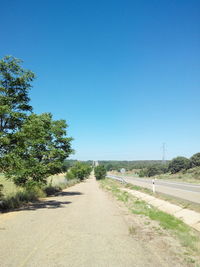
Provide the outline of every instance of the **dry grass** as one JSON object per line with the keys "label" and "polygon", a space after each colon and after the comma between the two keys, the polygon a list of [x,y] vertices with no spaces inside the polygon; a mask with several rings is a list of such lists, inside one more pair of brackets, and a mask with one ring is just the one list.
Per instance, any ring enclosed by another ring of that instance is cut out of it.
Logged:
{"label": "dry grass", "polygon": [[28,204],[28,203],[37,201],[41,198],[52,195],[54,195],[59,192],[66,188],[74,185],[79,182],[80,182],[80,180],[74,179],[69,181],[65,179],[64,174],[55,175],[48,178],[47,183],[47,185],[45,185],[41,188],[37,187],[32,188],[28,190],[24,188],[18,187],[11,181],[6,179],[3,175],[0,175],[0,182],[3,186],[2,190],[1,191],[2,195],[0,195],[0,210],[2,211],[6,211],[10,210],[15,209]]}

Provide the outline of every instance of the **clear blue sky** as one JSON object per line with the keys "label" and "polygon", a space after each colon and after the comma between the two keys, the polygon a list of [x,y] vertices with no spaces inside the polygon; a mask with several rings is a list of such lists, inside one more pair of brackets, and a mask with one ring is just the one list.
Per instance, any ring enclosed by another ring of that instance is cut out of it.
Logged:
{"label": "clear blue sky", "polygon": [[83,0],[32,1],[10,0],[1,2],[0,31],[0,57],[9,54],[24,60],[24,67],[29,68],[38,75],[31,92],[32,103],[35,113],[52,112],[55,119],[65,118],[69,125],[68,132],[70,136],[74,137],[73,146],[77,153],[71,157],[82,160],[91,159],[124,159],[128,160],[145,159],[162,159],[161,143],[166,142],[168,159],[180,155],[189,157],[193,154],[200,151],[200,0],[182,0],[109,0],[93,1]]}

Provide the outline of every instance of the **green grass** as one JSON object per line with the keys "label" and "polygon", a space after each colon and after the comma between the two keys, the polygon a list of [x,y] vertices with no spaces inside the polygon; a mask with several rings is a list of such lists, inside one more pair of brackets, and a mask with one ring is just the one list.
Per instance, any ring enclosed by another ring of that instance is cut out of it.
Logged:
{"label": "green grass", "polygon": [[128,193],[119,189],[123,186],[119,182],[109,179],[104,180],[100,181],[102,187],[109,191],[119,200],[125,203],[128,208],[133,214],[146,216],[152,220],[159,222],[160,226],[174,235],[180,241],[181,245],[188,248],[191,252],[200,253],[200,234],[195,231],[185,224],[180,220],[171,215],[159,210],[156,208],[150,205],[144,201],[140,200]]}

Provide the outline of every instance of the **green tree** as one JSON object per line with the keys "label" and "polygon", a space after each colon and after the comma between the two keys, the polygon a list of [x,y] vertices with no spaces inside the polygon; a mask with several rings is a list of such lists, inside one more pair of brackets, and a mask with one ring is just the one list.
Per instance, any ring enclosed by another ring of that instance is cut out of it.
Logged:
{"label": "green tree", "polygon": [[67,173],[66,176],[67,179],[78,179],[82,181],[83,180],[86,178],[88,178],[92,170],[91,166],[86,163],[82,162],[76,162],[70,169]]}
{"label": "green tree", "polygon": [[23,69],[21,65],[22,61],[18,59],[11,56],[5,56],[0,62],[0,160],[4,154],[11,150],[15,144],[14,140],[12,138],[12,134],[19,130],[27,116],[27,113],[32,111],[32,107],[30,106],[29,101],[28,93],[31,87],[31,83],[35,77],[34,73],[28,70]]}
{"label": "green tree", "polygon": [[46,183],[46,178],[51,175],[56,174],[62,171],[63,163],[66,158],[72,153],[71,144],[72,138],[66,137],[66,129],[67,125],[64,120],[52,120],[52,115],[49,113],[45,113],[40,115],[32,114],[28,117],[19,130],[13,136],[16,146],[12,150],[4,156],[3,161],[6,166],[6,175],[8,178],[12,178],[16,185],[25,186],[33,184],[42,184]]}
{"label": "green tree", "polygon": [[189,159],[188,159],[184,157],[178,157],[174,158],[174,159],[170,161],[169,166],[169,171],[172,173],[176,173],[182,170],[187,169],[190,167],[190,163]]}
{"label": "green tree", "polygon": [[191,167],[195,167],[200,166],[200,153],[198,153],[194,154],[190,159],[191,165]]}
{"label": "green tree", "polygon": [[107,171],[106,173],[106,167],[105,169],[104,165],[100,165],[96,167],[95,166],[94,173],[97,180],[104,179],[105,179],[106,175]]}
{"label": "green tree", "polygon": [[158,166],[150,166],[152,167],[148,167],[147,170],[147,176],[149,177],[157,175],[162,173],[161,168],[160,170]]}
{"label": "green tree", "polygon": [[64,161],[63,166],[63,172],[67,172],[77,161],[78,160],[70,160],[68,159]]}
{"label": "green tree", "polygon": [[113,169],[113,165],[110,163],[108,163],[105,167],[107,171],[112,171]]}

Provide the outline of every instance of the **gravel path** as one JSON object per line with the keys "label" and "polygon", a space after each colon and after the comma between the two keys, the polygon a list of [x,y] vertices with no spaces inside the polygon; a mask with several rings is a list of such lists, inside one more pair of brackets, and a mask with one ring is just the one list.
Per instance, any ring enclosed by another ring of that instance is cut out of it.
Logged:
{"label": "gravel path", "polygon": [[93,178],[76,185],[68,189],[58,196],[49,198],[38,204],[34,204],[28,208],[23,210],[0,215],[0,267],[12,267],[35,266],[39,267],[68,266],[102,267],[129,266],[171,266],[169,259],[164,259],[159,256],[159,252],[152,255],[152,251],[151,247],[133,238],[129,233],[129,227],[124,217],[123,212],[111,198],[107,193],[100,189],[98,183]]}

